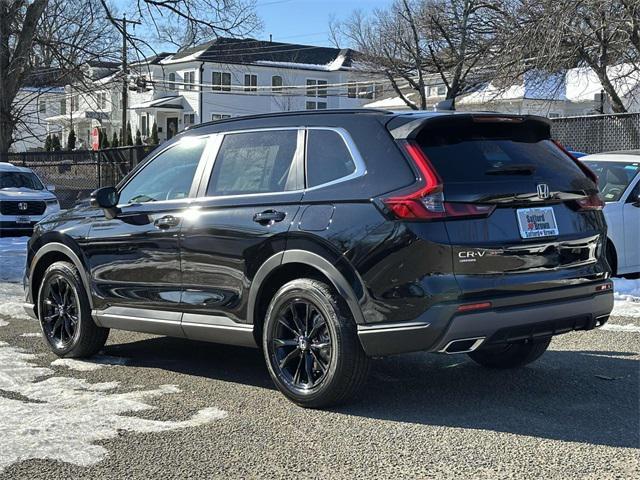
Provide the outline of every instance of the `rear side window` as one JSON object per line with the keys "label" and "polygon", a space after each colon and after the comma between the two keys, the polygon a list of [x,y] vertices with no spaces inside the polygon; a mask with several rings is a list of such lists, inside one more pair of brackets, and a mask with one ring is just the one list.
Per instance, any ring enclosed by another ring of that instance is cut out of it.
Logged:
{"label": "rear side window", "polygon": [[550,140],[535,130],[522,125],[470,124],[452,125],[446,128],[426,129],[418,135],[418,141],[424,152],[428,157],[445,183],[495,181],[500,179],[507,181],[515,175],[534,175],[538,179],[550,180],[562,176],[567,179],[584,178],[584,174],[580,168]]}
{"label": "rear side window", "polygon": [[294,163],[297,145],[297,130],[280,130],[229,134],[225,135],[214,164],[212,175],[207,190],[207,196],[220,196],[282,192],[296,189],[296,171]]}
{"label": "rear side window", "polygon": [[312,187],[320,185],[348,176],[356,171],[356,166],[349,150],[346,145],[342,136],[334,130],[310,129],[307,135],[307,183],[308,187]]}

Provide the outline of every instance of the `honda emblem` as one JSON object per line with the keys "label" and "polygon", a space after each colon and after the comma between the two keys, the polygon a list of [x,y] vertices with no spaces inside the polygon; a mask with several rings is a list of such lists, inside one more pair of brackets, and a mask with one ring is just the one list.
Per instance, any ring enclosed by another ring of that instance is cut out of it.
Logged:
{"label": "honda emblem", "polygon": [[19,210],[24,211],[28,209],[28,203],[26,202],[18,202],[18,206],[17,204]]}
{"label": "honda emblem", "polygon": [[542,199],[548,199],[550,196],[550,190],[548,185],[546,184],[538,184],[537,187],[537,193],[539,198]]}

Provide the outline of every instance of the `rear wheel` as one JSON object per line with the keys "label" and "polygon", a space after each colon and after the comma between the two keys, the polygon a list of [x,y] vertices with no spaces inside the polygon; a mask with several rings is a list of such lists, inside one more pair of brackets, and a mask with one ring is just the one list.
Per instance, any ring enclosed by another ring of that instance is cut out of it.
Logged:
{"label": "rear wheel", "polygon": [[92,319],[87,293],[77,270],[74,265],[68,262],[61,261],[53,263],[45,272],[38,296],[38,314],[44,336],[53,352],[58,356],[74,358],[91,356],[95,354],[104,346],[109,333],[109,329],[98,327]]}
{"label": "rear wheel", "polygon": [[278,389],[289,399],[300,406],[314,408],[325,407],[345,402],[357,392],[366,378],[369,363],[357,337],[355,324],[348,309],[327,284],[309,279],[300,279],[289,282],[279,289],[272,300],[267,312],[263,334],[263,350],[270,374]]}
{"label": "rear wheel", "polygon": [[491,368],[504,369],[522,367],[538,359],[547,349],[551,341],[551,337],[544,339],[489,347],[468,353],[469,357],[479,364]]}

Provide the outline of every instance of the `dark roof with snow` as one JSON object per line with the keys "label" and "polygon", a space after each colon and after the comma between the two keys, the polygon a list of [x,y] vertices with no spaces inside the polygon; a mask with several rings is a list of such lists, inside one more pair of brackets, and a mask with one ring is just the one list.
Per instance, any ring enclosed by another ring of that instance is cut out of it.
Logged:
{"label": "dark roof with snow", "polygon": [[350,49],[344,49],[267,41],[248,38],[243,39],[222,37],[215,40],[182,50],[173,55],[169,60],[173,62],[194,60],[221,63],[250,64],[274,62],[295,64],[300,66],[307,65],[317,66],[330,64],[342,56],[339,68],[351,66],[355,52]]}

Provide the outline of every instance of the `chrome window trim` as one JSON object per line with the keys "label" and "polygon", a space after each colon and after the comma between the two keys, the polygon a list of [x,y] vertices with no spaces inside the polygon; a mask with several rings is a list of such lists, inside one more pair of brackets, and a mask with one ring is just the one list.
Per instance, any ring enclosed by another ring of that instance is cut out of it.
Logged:
{"label": "chrome window trim", "polygon": [[[348,150],[355,165],[356,169],[350,174],[316,186],[306,188],[304,192],[312,191],[355,179],[365,175],[367,172],[365,163],[355,143],[347,131],[341,127],[314,127],[306,127],[307,132],[311,130],[326,130],[333,131],[339,134]],[[307,178],[307,165],[308,159],[307,150],[308,136],[305,140],[304,171],[305,169],[305,188],[308,185]]]}
{"label": "chrome window trim", "polygon": [[[267,127],[248,129],[240,129],[214,133],[211,137],[216,137],[215,148],[207,149],[210,156],[207,160],[202,172],[202,176],[198,192],[195,196],[197,201],[203,201],[224,199],[262,197],[266,196],[291,194],[308,192],[356,179],[367,174],[366,165],[355,143],[346,129],[339,127],[313,126],[308,127],[299,126],[295,127]],[[282,131],[285,130],[296,130],[305,137],[302,140],[302,152],[296,151],[296,155],[302,154],[303,177],[304,185],[302,189],[290,190],[282,192],[265,192],[248,194],[213,196],[205,196],[207,188],[215,164],[215,160],[218,154],[225,135],[269,131]],[[308,130],[327,130],[335,132],[341,137],[356,167],[355,171],[348,175],[307,189],[307,134]]]}

